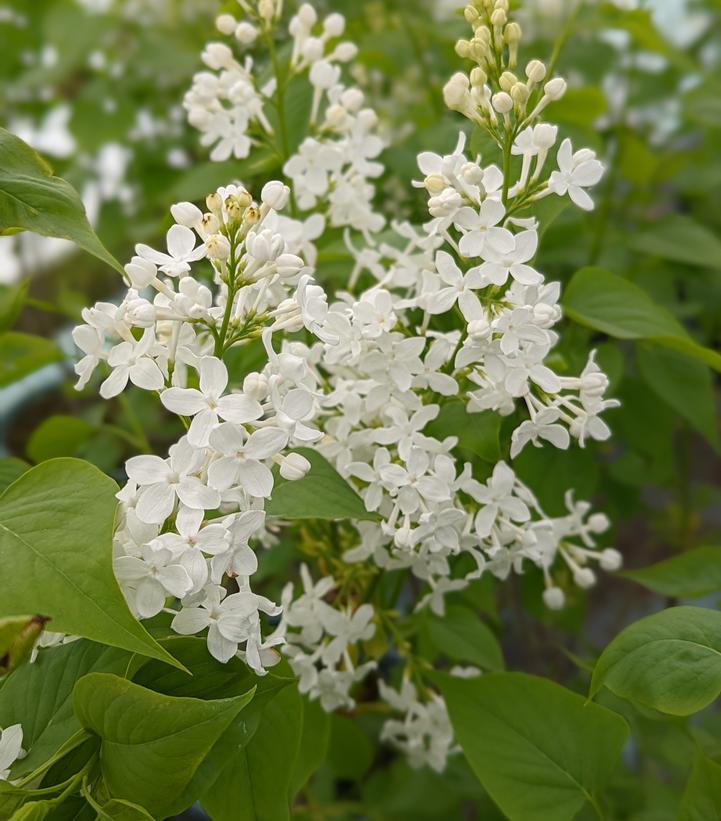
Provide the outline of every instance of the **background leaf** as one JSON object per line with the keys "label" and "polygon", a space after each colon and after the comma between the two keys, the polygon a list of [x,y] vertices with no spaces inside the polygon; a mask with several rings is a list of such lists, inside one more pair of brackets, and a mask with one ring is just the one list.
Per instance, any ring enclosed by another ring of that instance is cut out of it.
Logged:
{"label": "background leaf", "polygon": [[291,519],[339,519],[378,520],[378,515],[367,511],[361,498],[330,464],[323,456],[308,448],[299,448],[295,451],[301,454],[311,463],[311,469],[304,478],[294,481],[287,481],[277,476],[272,497],[265,507],[268,516]]}
{"label": "background leaf", "polygon": [[643,568],[623,571],[620,575],[638,583],[655,592],[668,596],[683,598],[704,596],[721,591],[721,547],[709,546],[701,546]]}
{"label": "background leaf", "polygon": [[33,149],[20,139],[4,129],[0,128],[0,232],[10,229],[20,228],[44,235],[68,239],[122,273],[124,269],[100,241],[88,222],[84,207],[77,192],[65,181],[52,175],[52,169]]}
{"label": "background leaf", "polygon": [[592,698],[603,685],[616,694],[668,714],[679,716],[689,715],[703,709],[721,693],[721,613],[703,608],[683,606],[668,609],[635,622],[616,636],[599,657],[594,670],[590,692]]}
{"label": "background leaf", "polygon": [[435,675],[446,702],[455,733],[471,766],[486,790],[511,821],[569,821],[609,780],[617,764],[628,733],[628,727],[620,716],[598,705],[584,702],[583,698],[550,681],[520,673],[489,673],[475,679],[459,679],[443,674]]}

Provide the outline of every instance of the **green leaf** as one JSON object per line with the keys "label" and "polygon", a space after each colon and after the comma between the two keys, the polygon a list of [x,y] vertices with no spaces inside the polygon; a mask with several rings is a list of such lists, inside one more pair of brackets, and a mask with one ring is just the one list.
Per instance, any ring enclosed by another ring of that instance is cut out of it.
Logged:
{"label": "green leaf", "polygon": [[687,782],[679,809],[678,821],[717,821],[721,816],[721,765],[704,756],[701,752],[697,752],[691,773]]}
{"label": "green leaf", "polygon": [[288,687],[262,709],[258,727],[248,744],[231,758],[218,774],[216,781],[201,799],[202,805],[214,821],[284,821],[291,818],[289,796],[300,742],[302,721],[302,701],[296,687]]}
{"label": "green leaf", "polygon": [[601,268],[585,267],[576,272],[564,292],[563,305],[565,314],[578,323],[620,339],[645,339],[675,350],[706,363],[715,369],[721,371],[721,354],[698,344],[689,337],[685,329],[668,310],[654,302],[647,293],[632,282]]}
{"label": "green leaf", "polygon": [[450,436],[458,437],[458,447],[475,455],[488,462],[495,464],[500,458],[499,434],[502,419],[499,414],[489,411],[469,414],[463,402],[454,400],[442,406],[437,417],[428,424],[425,430],[431,435],[440,439]]}
{"label": "green leaf", "polygon": [[443,618],[429,617],[424,624],[429,638],[435,649],[451,660],[476,665],[484,670],[499,671],[505,668],[502,651],[494,634],[471,609],[457,605],[451,605],[446,607],[446,613]]}
{"label": "green leaf", "polygon": [[641,376],[654,392],[705,437],[713,447],[718,448],[719,444],[716,416],[716,405],[713,379],[708,367],[700,362],[692,361],[676,351],[648,345],[640,345],[637,350],[637,360]]}
{"label": "green leaf", "polygon": [[25,472],[30,469],[30,465],[23,460],[15,457],[0,457],[0,493],[6,489],[11,484]]}
{"label": "green leaf", "polygon": [[0,619],[0,677],[12,672],[27,661],[38,638],[43,630],[47,620],[38,616],[20,616]]}
{"label": "green leaf", "polygon": [[309,472],[303,479],[288,481],[277,476],[272,496],[265,509],[268,516],[289,519],[337,519],[378,520],[378,515],[367,511],[363,501],[349,484],[340,475],[324,457],[309,448],[299,448],[295,450],[305,457],[312,464]]}
{"label": "green leaf", "polygon": [[35,662],[13,673],[5,682],[0,695],[0,727],[20,723],[23,727],[23,746],[29,752],[13,766],[13,777],[19,777],[31,772],[52,757],[80,728],[72,710],[72,691],[77,680],[91,672],[110,672],[122,674],[128,664],[129,656],[127,652],[84,640],[80,640],[68,644],[40,650]]}
{"label": "green leaf", "polygon": [[446,701],[456,736],[472,768],[489,794],[511,821],[570,821],[587,801],[593,803],[598,792],[610,779],[628,734],[628,726],[618,714],[597,705],[584,702],[583,698],[548,680],[520,673],[489,673],[475,679],[460,679],[444,674],[434,674]]}
{"label": "green leaf", "polygon": [[617,695],[671,715],[684,716],[697,712],[712,702],[721,692],[721,613],[703,608],[684,606],[671,608],[639,620],[627,627],[604,649],[595,666],[590,691],[591,698],[604,686]]}
{"label": "green leaf", "polygon": [[53,341],[34,335],[13,331],[6,331],[0,335],[0,387],[15,382],[47,365],[64,359],[64,354]]}
{"label": "green leaf", "polygon": [[63,456],[74,456],[77,452],[79,447],[95,433],[95,427],[83,419],[77,417],[64,415],[56,415],[46,418],[33,432],[26,448],[27,456],[35,462],[40,462]]}
{"label": "green leaf", "polygon": [[338,778],[348,780],[360,780],[370,769],[373,763],[374,755],[374,747],[368,736],[354,719],[335,713],[331,717],[331,723],[327,762],[334,775]]}
{"label": "green leaf", "polygon": [[656,222],[647,230],[631,235],[629,243],[631,248],[642,253],[655,257],[709,269],[721,270],[721,240],[712,231],[685,215],[673,214]]}
{"label": "green leaf", "polygon": [[192,803],[187,791],[200,766],[219,738],[253,697],[253,690],[239,697],[209,701],[185,698],[175,698],[159,694],[112,674],[92,673],[81,679],[75,686],[73,702],[76,715],[82,726],[98,735],[101,740],[100,764],[104,781],[112,796],[141,804],[154,816],[165,817],[179,813]]}
{"label": "green leaf", "polygon": [[55,459],[41,464],[24,473],[0,495],[0,616],[38,614],[52,619],[50,629],[88,638],[175,664],[175,660],[155,642],[131,613],[114,577],[112,566],[112,540],[115,518],[117,485],[92,465],[77,459]]}
{"label": "green leaf", "polygon": [[721,592],[721,547],[709,546],[701,546],[640,569],[622,571],[619,575],[636,582],[653,591],[662,595],[680,598],[688,598],[699,597]]}
{"label": "green leaf", "polygon": [[90,226],[81,200],[76,191],[65,181],[52,175],[52,169],[31,147],[14,135],[0,127],[0,232],[19,228],[43,235],[68,239],[123,274],[123,268],[105,247]]}
{"label": "green leaf", "polygon": [[298,752],[293,769],[290,781],[289,798],[291,802],[295,796],[306,784],[314,773],[326,759],[328,751],[330,737],[331,717],[321,706],[319,700],[311,701],[303,696],[302,701],[302,725]]}
{"label": "green leaf", "polygon": [[29,284],[29,280],[27,278],[25,281],[16,286],[4,285],[0,286],[0,332],[6,331],[14,324],[20,313],[23,307]]}

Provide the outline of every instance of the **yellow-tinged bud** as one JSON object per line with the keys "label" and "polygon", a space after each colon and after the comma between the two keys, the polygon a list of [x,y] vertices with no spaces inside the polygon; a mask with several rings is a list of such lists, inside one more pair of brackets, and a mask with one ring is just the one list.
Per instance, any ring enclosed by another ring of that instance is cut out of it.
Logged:
{"label": "yellow-tinged bud", "polygon": [[526,76],[531,83],[536,84],[541,82],[545,79],[546,73],[546,66],[539,60],[534,59],[527,64],[525,70]]}
{"label": "yellow-tinged bud", "polygon": [[486,84],[487,80],[487,75],[485,71],[479,67],[475,67],[470,74],[470,82],[473,87],[480,87]]}
{"label": "yellow-tinged bud", "polygon": [[445,180],[439,175],[429,175],[424,180],[424,186],[429,193],[434,196],[441,193],[446,187]]}
{"label": "yellow-tinged bud", "polygon": [[522,32],[520,25],[516,22],[509,22],[506,27],[504,34],[506,42],[509,44],[516,44],[521,40]]}
{"label": "yellow-tinged bud", "polygon": [[504,71],[501,75],[499,79],[499,84],[502,90],[510,93],[511,88],[518,82],[518,78],[510,71]]}
{"label": "yellow-tinged bud", "polygon": [[220,196],[217,192],[209,194],[206,198],[206,206],[211,213],[219,217],[222,212],[222,200]]}

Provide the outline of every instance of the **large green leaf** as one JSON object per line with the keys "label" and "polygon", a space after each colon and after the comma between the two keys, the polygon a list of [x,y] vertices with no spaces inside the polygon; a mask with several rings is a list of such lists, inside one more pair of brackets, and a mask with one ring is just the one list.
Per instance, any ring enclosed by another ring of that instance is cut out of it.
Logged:
{"label": "large green leaf", "polygon": [[213,821],[284,821],[290,818],[290,796],[300,744],[303,710],[303,703],[296,687],[288,687],[264,707],[260,715],[260,723],[249,743],[236,753],[218,773],[216,781],[200,800]]}
{"label": "large green leaf", "polygon": [[653,389],[655,393],[684,418],[710,442],[714,447],[718,448],[719,440],[716,415],[716,405],[713,379],[708,367],[703,362],[689,361],[688,357],[674,350],[643,344],[638,347],[637,360],[640,372],[645,382]]}
{"label": "large green leaf", "polygon": [[471,766],[486,790],[511,821],[570,821],[586,802],[595,802],[597,793],[610,779],[628,734],[628,727],[620,716],[598,705],[584,702],[583,698],[548,680],[520,673],[490,673],[475,679],[461,679],[443,674],[436,674],[458,740]]}
{"label": "large green leaf", "polygon": [[130,612],[113,574],[112,563],[112,539],[115,517],[117,484],[93,466],[80,460],[63,458],[47,461],[23,474],[0,495],[0,577],[3,587],[0,597],[0,616],[38,614],[52,619],[49,629],[80,636],[176,664],[175,660],[153,640]]}
{"label": "large green leaf", "polygon": [[721,269],[721,239],[707,228],[686,215],[672,214],[654,223],[652,227],[630,237],[630,247],[647,255],[704,268]]}
{"label": "large green leaf", "polygon": [[14,229],[29,230],[42,235],[68,239],[122,273],[122,266],[105,247],[90,226],[80,197],[69,183],[53,175],[50,167],[33,149],[20,139],[4,129],[0,128],[0,233]]}
{"label": "large green leaf", "polygon": [[304,478],[293,481],[287,481],[277,476],[272,496],[265,509],[268,516],[290,519],[337,519],[378,520],[378,515],[367,511],[362,500],[349,484],[343,479],[326,459],[316,452],[307,448],[300,448],[296,450],[311,463],[310,471]]}
{"label": "large green leaf", "polygon": [[0,387],[15,382],[45,366],[64,359],[64,355],[60,349],[53,341],[34,335],[13,331],[6,331],[0,335]]}
{"label": "large green leaf", "polygon": [[424,626],[430,640],[437,651],[454,661],[476,665],[484,670],[497,671],[505,669],[501,648],[492,632],[470,608],[457,605],[451,605],[446,608],[446,615],[442,618],[429,616],[425,622]]}
{"label": "large green leaf", "polygon": [[696,755],[691,773],[687,782],[679,810],[678,821],[717,821],[721,816],[721,766],[699,752]]}
{"label": "large green leaf", "polygon": [[721,354],[698,344],[691,339],[684,328],[667,309],[654,302],[648,294],[632,282],[601,268],[585,267],[576,272],[564,292],[563,301],[564,312],[574,321],[617,338],[636,340],[644,339],[675,350],[706,363],[717,370],[721,370]]}
{"label": "large green leaf", "polygon": [[15,457],[0,457],[0,492],[4,491],[5,489],[30,468],[30,465],[25,461]]}
{"label": "large green leaf", "polygon": [[14,764],[13,777],[20,777],[32,771],[51,757],[80,727],[72,711],[72,691],[77,680],[91,672],[110,672],[121,674],[127,667],[130,653],[84,640],[80,640],[69,644],[40,650],[35,662],[13,673],[6,681],[0,694],[0,727],[21,723],[23,728],[23,744],[28,754]]}
{"label": "large green leaf", "polygon": [[170,697],[152,691],[112,674],[90,673],[75,685],[73,701],[76,715],[82,726],[98,735],[101,741],[100,762],[104,781],[113,797],[138,803],[156,817],[165,817],[184,811],[198,796],[192,794],[193,780],[203,762],[218,740],[252,698],[254,691],[229,699],[204,701],[199,699]]}
{"label": "large green leaf", "polygon": [[302,700],[302,725],[298,751],[291,776],[289,791],[289,797],[291,804],[294,797],[305,785],[313,774],[327,758],[330,736],[331,716],[321,706],[319,700],[311,701],[305,696]]}
{"label": "large green leaf", "polygon": [[721,592],[721,547],[711,546],[701,546],[640,569],[622,571],[620,575],[630,579],[657,593],[667,596],[682,598],[698,597]]}
{"label": "large green leaf", "polygon": [[665,713],[678,716],[690,715],[710,704],[721,692],[721,613],[703,608],[683,606],[671,608],[633,623],[612,640],[597,660],[592,679],[590,693],[592,698],[604,685],[620,697],[628,698]]}

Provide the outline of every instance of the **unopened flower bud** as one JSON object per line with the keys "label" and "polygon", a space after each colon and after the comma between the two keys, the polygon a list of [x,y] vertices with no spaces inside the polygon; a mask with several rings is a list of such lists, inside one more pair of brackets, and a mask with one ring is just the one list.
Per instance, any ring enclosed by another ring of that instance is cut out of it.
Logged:
{"label": "unopened flower bud", "polygon": [[207,213],[202,216],[198,229],[198,233],[204,238],[212,234],[217,233],[220,229],[220,222],[214,214],[211,213]]}
{"label": "unopened flower bud", "polygon": [[491,328],[489,323],[485,318],[473,320],[468,323],[468,334],[475,339],[485,339],[491,334]]}
{"label": "unopened flower bud", "polygon": [[513,107],[513,101],[510,95],[503,91],[494,94],[491,101],[494,109],[497,113],[504,114],[510,112]]}
{"label": "unopened flower bud", "polygon": [[258,13],[260,17],[264,22],[269,23],[272,21],[275,15],[275,5],[274,0],[259,0],[258,5]]}
{"label": "unopened flower bud", "polygon": [[209,236],[205,241],[206,253],[211,260],[215,260],[223,262],[229,258],[231,250],[231,246],[228,238],[221,234],[217,233]]}
{"label": "unopened flower bud", "polygon": [[519,82],[514,85],[510,90],[510,94],[514,104],[519,108],[523,109],[527,102],[530,95],[530,91],[527,85]]}
{"label": "unopened flower bud", "polygon": [[510,92],[511,88],[518,82],[518,78],[510,71],[504,71],[501,75],[499,79],[499,84],[502,90],[506,92]]}
{"label": "unopened flower bud", "polygon": [[565,603],[565,596],[563,590],[558,587],[549,587],[544,590],[543,595],[543,601],[548,608],[552,610],[559,610],[563,608]]}
{"label": "unopened flower bud", "polygon": [[502,28],[506,25],[507,21],[507,15],[504,9],[500,8],[496,8],[492,13],[490,19],[491,25],[495,28]]}
{"label": "unopened flower bud", "polygon": [[251,46],[257,38],[258,34],[257,28],[247,21],[243,21],[236,26],[234,34],[237,41],[244,46]]}
{"label": "unopened flower bud", "polygon": [[282,278],[289,278],[294,276],[299,273],[304,266],[304,261],[299,256],[288,253],[282,253],[275,259],[278,275]]}
{"label": "unopened flower bud", "polygon": [[481,87],[486,84],[487,80],[487,74],[479,67],[474,67],[470,74],[470,82],[473,87]]}
{"label": "unopened flower bud", "polygon": [[606,548],[600,553],[599,564],[604,571],[611,572],[618,570],[622,564],[622,554],[617,550],[613,548]]}
{"label": "unopened flower bud", "polygon": [[479,11],[473,6],[469,4],[464,10],[464,16],[467,22],[472,25],[474,23],[479,19],[480,15]]}
{"label": "unopened flower bud", "polygon": [[223,35],[232,35],[237,25],[236,19],[231,14],[221,14],[216,18],[215,23],[216,27]]}
{"label": "unopened flower bud", "polygon": [[345,29],[345,19],[343,15],[339,13],[333,13],[328,15],[323,22],[323,31],[330,37],[338,37],[342,35]]}
{"label": "unopened flower bud", "polygon": [[567,86],[566,82],[562,77],[557,77],[550,80],[544,87],[544,96],[550,100],[553,101],[560,99],[565,93]]}
{"label": "unopened flower bud", "polygon": [[459,39],[455,44],[455,51],[458,56],[463,59],[469,59],[471,52],[471,45],[469,41],[463,39]]}
{"label": "unopened flower bud", "polygon": [[123,267],[131,286],[137,290],[141,290],[147,287],[157,277],[157,267],[150,261],[138,256],[134,256],[130,262]]}
{"label": "unopened flower bud", "polygon": [[341,62],[349,62],[355,59],[358,53],[358,47],[353,43],[348,40],[337,45],[333,51],[333,58]]}
{"label": "unopened flower bud", "polygon": [[243,383],[243,393],[251,399],[258,401],[262,401],[267,396],[269,389],[268,379],[264,374],[257,372],[251,372],[245,376]]}
{"label": "unopened flower bud", "polygon": [[235,61],[231,49],[224,43],[212,42],[207,44],[205,49],[201,57],[208,67],[214,70],[225,69],[231,67]]}
{"label": "unopened flower bud", "polygon": [[607,516],[603,513],[594,513],[588,518],[587,525],[589,530],[594,533],[603,533],[609,528],[610,522]]}
{"label": "unopened flower bud", "polygon": [[544,81],[546,74],[546,67],[540,60],[534,59],[529,62],[526,66],[525,71],[526,76],[530,82],[535,84]]}
{"label": "unopened flower bud", "polygon": [[522,32],[520,25],[516,21],[508,23],[505,29],[504,36],[507,43],[511,45],[515,45],[521,40]]}
{"label": "unopened flower bud", "polygon": [[311,466],[310,462],[299,453],[290,453],[282,461],[280,467],[280,475],[287,480],[294,481],[304,478],[310,470]]}
{"label": "unopened flower bud", "polygon": [[252,226],[258,223],[260,219],[260,214],[259,209],[255,206],[250,206],[246,209],[243,220],[244,224],[248,226]]}
{"label": "unopened flower bud", "polygon": [[226,196],[224,203],[225,211],[230,222],[237,222],[242,218],[245,208],[237,196],[233,195]]}
{"label": "unopened flower bud", "polygon": [[200,223],[203,215],[199,208],[190,202],[180,202],[171,206],[171,213],[175,222],[181,225],[192,228]]}
{"label": "unopened flower bud", "polygon": [[583,589],[587,589],[594,585],[596,581],[596,577],[593,571],[590,568],[582,567],[576,570],[573,575],[574,581],[577,585]]}
{"label": "unopened flower bud", "polygon": [[555,144],[557,133],[557,126],[554,126],[547,123],[541,123],[534,128],[533,139],[536,146],[541,149],[546,150],[550,149]]}
{"label": "unopened flower bud", "polygon": [[443,89],[444,100],[447,106],[452,109],[456,109],[463,108],[467,102],[469,97],[468,82],[468,78],[464,73],[456,72],[448,81]]}
{"label": "unopened flower bud", "polygon": [[429,193],[434,196],[439,194],[446,188],[446,181],[439,175],[427,175],[424,180],[424,186]]}
{"label": "unopened flower bud", "polygon": [[317,14],[313,6],[308,3],[303,3],[298,10],[297,17],[306,29],[309,29],[313,27],[317,21]]}
{"label": "unopened flower bud", "polygon": [[222,200],[220,196],[217,192],[209,194],[206,198],[206,205],[209,211],[214,215],[219,218],[222,213]]}
{"label": "unopened flower bud", "polygon": [[261,201],[267,206],[277,211],[283,209],[288,201],[290,193],[289,187],[280,181],[274,180],[265,184],[261,192]]}

